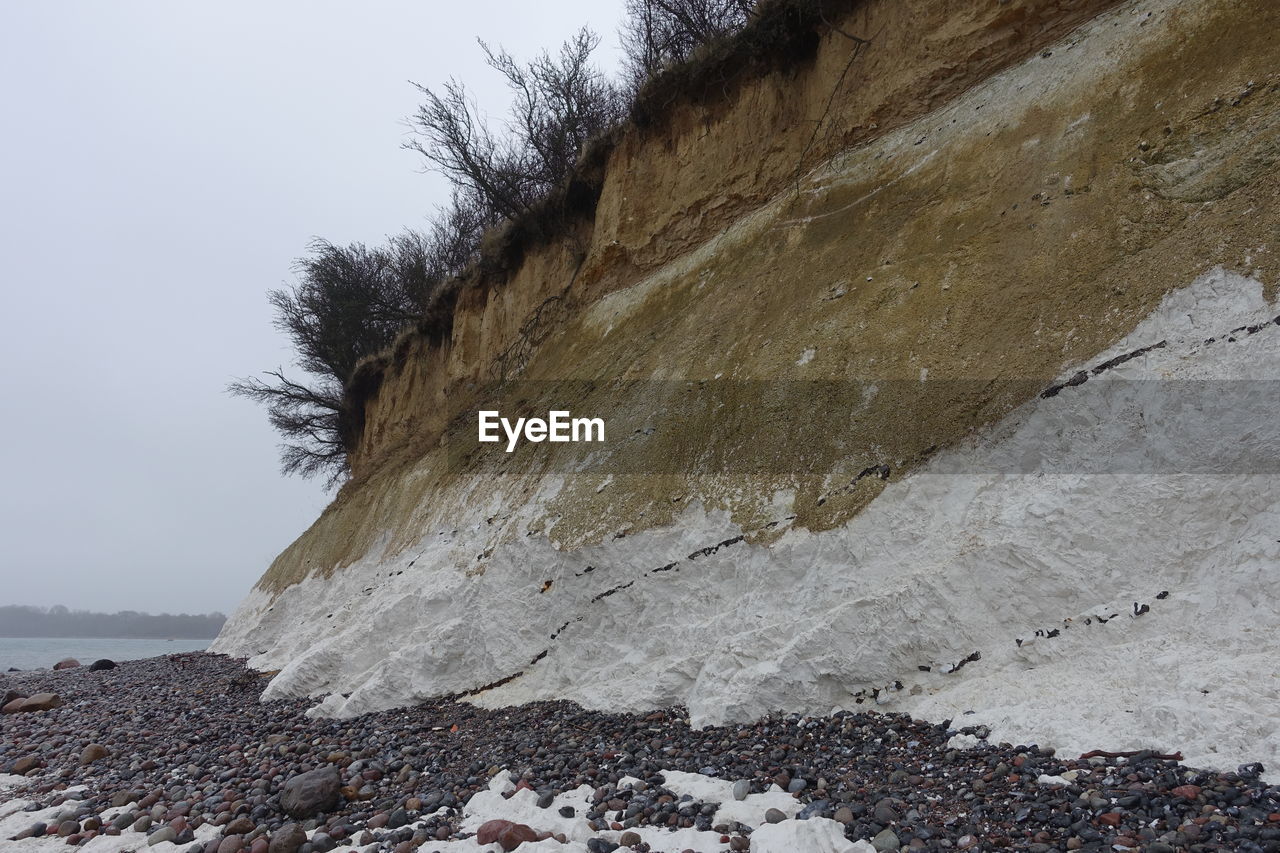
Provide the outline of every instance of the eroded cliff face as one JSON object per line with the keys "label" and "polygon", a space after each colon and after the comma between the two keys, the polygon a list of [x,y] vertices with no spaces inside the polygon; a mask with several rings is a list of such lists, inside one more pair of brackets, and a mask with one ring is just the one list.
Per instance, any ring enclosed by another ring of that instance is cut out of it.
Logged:
{"label": "eroded cliff face", "polygon": [[[1277,403],[1268,380],[1280,374],[1280,307],[1274,304],[1280,145],[1280,9],[1268,1],[927,2],[865,2],[826,35],[813,62],[744,85],[727,100],[676,108],[665,127],[628,133],[611,155],[594,223],[529,255],[505,283],[463,292],[449,341],[408,340],[368,405],[353,480],[312,528],[276,560],[214,645],[279,673],[266,695],[326,695],[317,713],[349,715],[455,692],[489,704],[562,696],[592,706],[636,709],[681,701],[699,722],[743,718],[777,709],[823,711],[870,702],[938,717],[974,710],[1004,738],[1065,745],[1182,747],[1193,764],[1280,757],[1276,720],[1280,614],[1255,592],[1277,581]],[[501,459],[474,451],[474,410],[496,383],[530,413],[565,407],[621,425],[593,458],[565,446],[528,445]]]}

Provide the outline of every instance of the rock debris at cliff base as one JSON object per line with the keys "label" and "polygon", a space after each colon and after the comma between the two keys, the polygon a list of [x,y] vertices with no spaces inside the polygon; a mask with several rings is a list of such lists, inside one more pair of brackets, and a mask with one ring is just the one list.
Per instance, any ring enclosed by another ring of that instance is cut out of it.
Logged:
{"label": "rock debris at cliff base", "polygon": [[633,715],[591,712],[564,701],[490,710],[444,700],[340,721],[306,717],[307,700],[259,702],[263,679],[226,656],[198,654],[122,663],[116,670],[10,673],[4,690],[56,693],[61,706],[0,717],[0,770],[6,800],[0,807],[0,849],[183,850],[192,853],[460,850],[592,851],[977,850],[1280,850],[1280,790],[1260,780],[1260,764],[1225,773],[1196,770],[1150,751],[1127,757],[1057,755],[1033,746],[986,743],[983,728],[870,713],[823,717],[771,716],[750,724],[692,730],[679,707]]}

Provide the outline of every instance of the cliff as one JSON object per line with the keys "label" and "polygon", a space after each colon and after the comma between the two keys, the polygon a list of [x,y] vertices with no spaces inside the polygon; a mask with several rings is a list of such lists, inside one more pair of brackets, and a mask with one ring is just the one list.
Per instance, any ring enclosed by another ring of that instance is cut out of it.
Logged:
{"label": "cliff", "polygon": [[[1181,748],[1193,764],[1280,759],[1277,606],[1262,591],[1277,580],[1276,398],[1270,383],[1280,365],[1275,246],[1280,145],[1280,9],[1266,1],[875,0],[855,4],[795,63],[671,105],[659,121],[627,130],[609,152],[594,214],[460,291],[447,335],[408,334],[377,367],[348,484],[318,521],[273,563],[213,646],[279,672],[266,695],[324,695],[315,713],[346,716],[452,693],[489,705],[563,696],[593,707],[637,709],[683,702],[697,723],[746,718],[776,709],[822,712],[866,703],[940,719],[971,711],[1004,739],[1077,746]],[[526,413],[562,408],[610,422],[604,445],[528,445],[509,455],[476,450],[474,410],[481,405]]]}

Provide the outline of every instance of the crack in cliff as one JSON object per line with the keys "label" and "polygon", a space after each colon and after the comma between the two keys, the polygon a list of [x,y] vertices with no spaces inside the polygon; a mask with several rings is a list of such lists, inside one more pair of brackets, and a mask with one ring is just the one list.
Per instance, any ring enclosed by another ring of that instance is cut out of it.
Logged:
{"label": "crack in cliff", "polygon": [[1068,387],[1076,387],[1082,385],[1090,379],[1142,355],[1157,349],[1163,349],[1168,345],[1166,340],[1161,341],[1116,357],[1100,364],[1088,371],[1079,371],[1067,380],[1053,385],[1041,392],[1040,399],[1049,399],[1056,396]]}
{"label": "crack in cliff", "polygon": [[[859,482],[873,475],[882,481],[888,481],[891,474],[891,466],[882,463],[864,468],[846,485],[828,495],[821,496],[816,502],[818,506],[824,505],[829,498],[852,493]],[[927,458],[935,448],[927,449],[923,458]]]}
{"label": "crack in cliff", "polygon": [[[1168,342],[1163,339],[1157,342],[1114,357],[1097,365],[1090,369],[1078,371],[1065,381],[1050,386],[1039,394],[1041,399],[1048,399],[1056,396],[1067,388],[1081,386],[1090,379],[1155,350],[1167,348]],[[1206,338],[1201,345],[1210,345],[1216,343],[1236,343],[1240,338],[1251,336],[1272,326],[1280,326],[1280,314],[1272,319],[1250,325],[1241,326],[1222,335]]]}

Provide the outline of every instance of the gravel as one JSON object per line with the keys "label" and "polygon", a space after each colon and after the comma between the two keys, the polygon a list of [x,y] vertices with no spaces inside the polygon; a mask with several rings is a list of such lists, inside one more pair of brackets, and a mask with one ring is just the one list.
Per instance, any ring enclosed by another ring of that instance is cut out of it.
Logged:
{"label": "gravel", "polygon": [[[1280,852],[1280,790],[1263,783],[1259,764],[1228,774],[1190,768],[1151,752],[1117,758],[1060,756],[1036,746],[986,743],[964,751],[947,745],[953,734],[984,735],[959,721],[925,722],[898,715],[840,713],[824,719],[776,714],[751,724],[692,730],[681,707],[634,715],[601,713],[558,701],[490,711],[446,699],[344,721],[306,718],[312,700],[259,702],[265,681],[231,658],[199,653],[121,663],[115,668],[9,673],[1,687],[28,693],[53,692],[64,700],[59,708],[0,716],[0,773],[26,767],[32,811],[72,801],[64,789],[83,784],[74,813],[18,833],[26,837],[63,834],[71,845],[132,826],[200,853],[322,853],[367,844],[402,853],[460,836],[462,806],[503,768],[540,795],[538,805],[566,818],[566,807],[550,808],[552,797],[586,784],[596,789],[585,817],[600,831],[655,827],[688,828],[723,833],[724,849],[748,849],[753,826],[711,823],[719,805],[665,789],[664,770],[700,773],[733,785],[730,800],[777,785],[797,799],[801,818],[834,818],[850,838],[871,841],[881,850],[1234,850]],[[195,830],[212,823],[219,831],[212,840],[195,840]],[[623,777],[640,778],[642,785],[618,786]],[[593,850],[617,844],[602,838]],[[94,761],[81,760],[91,745]]]}

